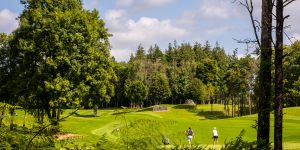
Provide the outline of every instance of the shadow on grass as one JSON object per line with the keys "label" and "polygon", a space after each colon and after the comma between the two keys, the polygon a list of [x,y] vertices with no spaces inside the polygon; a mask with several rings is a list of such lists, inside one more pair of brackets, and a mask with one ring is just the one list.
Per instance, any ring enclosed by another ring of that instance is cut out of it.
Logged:
{"label": "shadow on grass", "polygon": [[153,107],[146,107],[148,108],[144,108],[137,111],[138,112],[152,111],[153,111]]}
{"label": "shadow on grass", "polygon": [[98,117],[100,116],[95,116],[92,114],[84,114],[86,115],[75,113],[74,115],[77,117],[82,117],[87,118],[94,117]]}
{"label": "shadow on grass", "polygon": [[214,112],[208,111],[204,111],[200,109],[200,110],[195,108],[197,107],[194,105],[180,104],[182,105],[177,105],[172,108],[177,109],[186,109],[190,112],[194,113],[199,116],[206,118],[204,119],[214,120],[228,118],[225,115],[223,111],[212,111]]}
{"label": "shadow on grass", "polygon": [[214,112],[206,111],[200,111],[196,114],[199,116],[203,116],[207,119],[214,120],[227,118],[223,112],[221,111],[212,111]]}
{"label": "shadow on grass", "polygon": [[173,107],[175,109],[195,109],[195,105],[194,105],[180,104]]}
{"label": "shadow on grass", "polygon": [[118,115],[131,113],[131,111],[118,111],[120,112],[116,112],[111,115]]}

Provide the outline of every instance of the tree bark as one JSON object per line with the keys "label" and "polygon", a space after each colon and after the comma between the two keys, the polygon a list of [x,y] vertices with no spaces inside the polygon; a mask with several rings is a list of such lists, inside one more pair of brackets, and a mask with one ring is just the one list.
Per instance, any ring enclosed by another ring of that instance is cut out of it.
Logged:
{"label": "tree bark", "polygon": [[27,126],[26,125],[26,119],[27,109],[24,109],[24,114],[23,123],[23,127]]}
{"label": "tree bark", "polygon": [[274,105],[275,103],[274,110],[274,149],[277,150],[282,150],[282,132],[283,104],[283,74],[282,70],[283,52],[283,26],[284,22],[283,15],[283,0],[277,0],[276,15],[276,36],[275,57],[275,100]]}
{"label": "tree bark", "polygon": [[257,139],[258,149],[262,149],[266,148],[269,144],[270,126],[270,113],[271,91],[271,68],[272,46],[272,9],[273,7],[272,0],[262,0],[262,7],[261,28],[262,28],[261,33],[260,57],[260,61],[259,82],[259,88],[258,113],[258,122]]}
{"label": "tree bark", "polygon": [[251,98],[251,94],[250,92],[248,96],[249,108],[249,113],[251,116],[252,112],[252,105]]}
{"label": "tree bark", "polygon": [[56,118],[57,116],[56,109],[54,107],[52,110],[52,119]]}

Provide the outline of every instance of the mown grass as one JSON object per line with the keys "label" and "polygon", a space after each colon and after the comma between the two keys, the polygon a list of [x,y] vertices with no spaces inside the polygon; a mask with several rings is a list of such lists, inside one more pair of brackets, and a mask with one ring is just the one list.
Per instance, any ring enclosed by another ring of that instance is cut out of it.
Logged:
{"label": "mown grass", "polygon": [[[163,105],[168,107],[168,111],[156,112],[152,112],[152,108],[147,108],[137,111],[138,110],[122,109],[105,109],[99,110],[97,118],[92,116],[92,110],[79,110],[76,115],[70,117],[60,123],[62,131],[81,135],[81,138],[75,140],[71,140],[71,145],[92,145],[98,142],[103,135],[106,135],[107,139],[111,141],[116,141],[121,139],[126,141],[126,135],[128,140],[136,140],[140,138],[147,139],[153,137],[160,139],[164,136],[169,138],[172,145],[187,145],[185,130],[190,126],[194,131],[194,135],[193,144],[202,145],[212,145],[212,128],[217,127],[219,135],[219,144],[222,145],[226,141],[232,140],[239,134],[241,130],[245,129],[245,134],[243,138],[248,141],[254,141],[256,138],[256,130],[252,127],[255,123],[257,116],[256,114],[241,117],[231,118],[226,118],[224,114],[224,105],[213,105],[213,112],[210,112],[212,106],[208,105],[199,105],[195,108],[190,106],[182,105]],[[284,149],[300,149],[300,107],[284,108],[283,137]],[[23,117],[22,111],[18,111],[18,116],[14,118],[19,124],[22,124]],[[273,139],[273,117],[271,113],[271,139]],[[27,124],[31,124],[33,121],[33,117],[27,117]],[[66,115],[73,110],[66,110],[63,115]],[[158,139],[153,142],[160,142]],[[126,128],[126,122],[128,126]]]}

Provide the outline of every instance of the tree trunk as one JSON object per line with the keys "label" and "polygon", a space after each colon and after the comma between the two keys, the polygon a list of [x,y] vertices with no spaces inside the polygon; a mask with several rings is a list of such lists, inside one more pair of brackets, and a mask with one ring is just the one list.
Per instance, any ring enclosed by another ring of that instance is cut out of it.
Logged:
{"label": "tree trunk", "polygon": [[276,36],[275,57],[275,100],[274,105],[275,103],[274,114],[274,149],[277,150],[282,150],[282,132],[283,102],[283,74],[282,70],[283,52],[283,26],[284,22],[283,15],[283,0],[277,0],[276,15]]}
{"label": "tree trunk", "polygon": [[45,110],[42,110],[41,117],[41,121],[43,124],[44,120],[44,116]]}
{"label": "tree trunk", "polygon": [[57,120],[61,119],[60,118],[61,113],[61,109],[59,108],[57,111]]}
{"label": "tree trunk", "polygon": [[52,119],[57,117],[56,109],[53,108],[52,111]]}
{"label": "tree trunk", "polygon": [[24,114],[23,127],[27,126],[26,125],[26,114],[27,112],[25,108],[24,110]]}
{"label": "tree trunk", "polygon": [[238,111],[238,116],[241,116],[241,109],[242,105],[241,101],[241,97],[239,97]]}
{"label": "tree trunk", "polygon": [[234,117],[234,98],[232,98],[232,117]]}
{"label": "tree trunk", "polygon": [[258,149],[262,149],[266,148],[269,144],[270,126],[270,112],[271,90],[271,66],[272,48],[271,43],[272,45],[272,9],[273,7],[272,0],[262,0],[262,13],[261,22],[262,26],[261,35],[260,58],[259,82],[259,89],[258,111],[258,122],[257,139]]}
{"label": "tree trunk", "polygon": [[211,112],[213,112],[213,99],[211,97]]}
{"label": "tree trunk", "polygon": [[251,94],[250,92],[248,96],[248,101],[249,113],[251,116],[252,112],[252,105],[251,98]]}
{"label": "tree trunk", "polygon": [[235,117],[236,109],[236,99],[234,97],[233,102],[233,117]]}
{"label": "tree trunk", "polygon": [[5,107],[1,107],[2,111],[1,109],[0,120],[0,128],[2,126],[5,112]]}
{"label": "tree trunk", "polygon": [[10,108],[10,118],[11,116],[10,125],[10,129],[11,131],[14,130],[14,121],[13,123],[15,114],[15,109],[14,108]]}
{"label": "tree trunk", "polygon": [[95,118],[97,115],[98,106],[95,104],[93,110],[93,114]]}
{"label": "tree trunk", "polygon": [[240,110],[240,116],[243,116],[244,114],[244,95],[241,95],[241,103],[240,107],[241,105]]}

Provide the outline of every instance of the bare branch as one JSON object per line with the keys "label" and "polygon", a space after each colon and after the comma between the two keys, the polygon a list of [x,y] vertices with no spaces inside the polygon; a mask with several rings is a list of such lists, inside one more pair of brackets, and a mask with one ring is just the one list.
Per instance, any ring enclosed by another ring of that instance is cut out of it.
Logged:
{"label": "bare branch", "polygon": [[275,43],[273,38],[271,38],[273,46],[274,47],[276,47],[276,43]]}
{"label": "bare branch", "polygon": [[292,3],[293,2],[297,0],[285,0],[283,3],[283,7],[285,7]]}
{"label": "bare branch", "polygon": [[240,39],[237,39],[233,38],[233,40],[237,41],[237,43],[247,44],[246,45],[246,49],[247,53],[250,49],[251,47],[251,49],[255,48],[257,50],[254,50],[253,54],[254,54],[258,55],[259,53],[258,49],[257,48],[257,41],[252,39],[242,39],[244,40]]}
{"label": "bare branch", "polygon": [[288,34],[284,31],[285,36],[286,36],[290,43],[291,45],[293,43],[291,39]]}
{"label": "bare branch", "polygon": [[251,21],[251,25],[252,23],[253,30],[255,37],[257,43],[260,48],[261,46],[257,30],[257,27],[255,23],[258,22],[258,21],[254,19],[253,14],[253,4],[252,0],[246,0],[243,2],[239,1],[240,4],[246,8],[249,14]]}
{"label": "bare branch", "polygon": [[287,15],[283,17],[283,21],[284,20],[290,17],[290,15]]}
{"label": "bare branch", "polygon": [[276,20],[276,16],[272,11],[272,15],[274,18],[274,20]]}
{"label": "bare branch", "polygon": [[256,26],[259,32],[259,29],[261,29],[261,25],[259,21],[258,20],[254,20],[254,22],[258,25]]}
{"label": "bare branch", "polygon": [[256,40],[247,39],[239,40],[234,38],[232,39],[238,42],[236,43],[241,43],[248,44],[253,43],[257,43]]}
{"label": "bare branch", "polygon": [[291,28],[291,25],[286,25],[288,26],[284,26],[284,30],[285,29]]}

